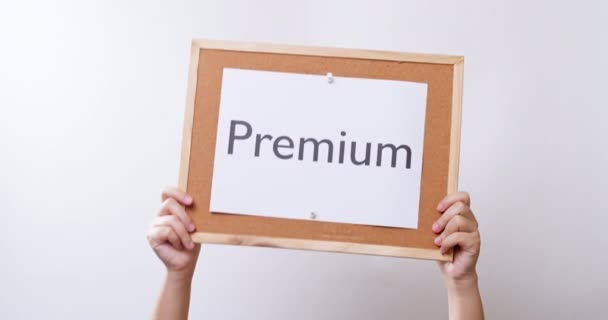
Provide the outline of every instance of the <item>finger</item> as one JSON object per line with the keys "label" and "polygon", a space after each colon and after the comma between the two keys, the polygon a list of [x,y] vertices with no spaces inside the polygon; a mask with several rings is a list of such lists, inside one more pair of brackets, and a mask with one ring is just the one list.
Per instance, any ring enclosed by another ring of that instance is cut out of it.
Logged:
{"label": "finger", "polygon": [[439,233],[444,230],[445,227],[451,219],[457,215],[460,215],[464,217],[475,221],[475,218],[472,213],[468,205],[464,203],[459,201],[451,205],[442,215],[442,216],[438,218],[432,226],[432,230],[436,233]]}
{"label": "finger", "polygon": [[191,237],[186,228],[182,223],[179,218],[173,215],[168,215],[164,216],[158,217],[155,220],[155,226],[169,226],[177,235],[181,241],[183,246],[188,249],[192,249],[194,246]]}
{"label": "finger", "polygon": [[448,195],[442,199],[439,203],[437,207],[437,211],[442,212],[443,212],[455,203],[460,202],[462,202],[468,206],[470,206],[470,195],[466,192],[456,192]]}
{"label": "finger", "polygon": [[168,242],[176,249],[178,250],[182,250],[185,248],[180,240],[180,237],[172,230],[174,229],[168,229],[170,230],[167,237]]}
{"label": "finger", "polygon": [[159,211],[158,216],[174,215],[178,217],[189,232],[193,232],[195,230],[195,226],[192,221],[191,217],[187,214],[184,208],[173,198],[167,198],[163,203]]}
{"label": "finger", "polygon": [[440,235],[435,238],[435,245],[441,245],[442,241],[447,237],[452,234],[458,232],[471,232],[476,231],[478,227],[476,222],[459,215],[452,218],[448,223],[444,230]]}
{"label": "finger", "polygon": [[451,249],[457,246],[462,250],[471,251],[479,251],[479,233],[476,231],[472,232],[459,232],[453,233],[444,239],[441,245],[440,249],[440,253],[444,254]]}
{"label": "finger", "polygon": [[175,187],[167,187],[162,191],[161,196],[162,201],[164,201],[168,199],[169,198],[173,198],[183,205],[187,205],[185,206],[191,205],[193,200],[191,196],[182,190]]}
{"label": "finger", "polygon": [[179,250],[184,249],[179,238],[172,228],[168,226],[160,226],[153,226],[150,230],[148,234],[148,240],[152,248],[156,248],[157,246],[162,244],[169,243],[175,248]]}

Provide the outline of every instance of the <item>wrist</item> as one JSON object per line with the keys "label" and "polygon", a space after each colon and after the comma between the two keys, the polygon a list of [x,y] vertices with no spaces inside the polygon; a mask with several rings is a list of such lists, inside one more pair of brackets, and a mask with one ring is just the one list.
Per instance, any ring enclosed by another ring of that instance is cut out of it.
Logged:
{"label": "wrist", "polygon": [[193,275],[193,271],[195,270],[178,270],[180,271],[172,270],[167,270],[166,279],[167,282],[172,283],[176,285],[190,285],[192,281]]}
{"label": "wrist", "polygon": [[479,290],[477,274],[475,273],[465,277],[460,277],[456,279],[450,279],[446,281],[447,292],[449,311],[449,319],[484,319],[483,307]]}
{"label": "wrist", "polygon": [[445,279],[445,284],[448,292],[469,292],[478,290],[478,277],[476,272],[471,274],[464,277],[454,278],[449,278]]}

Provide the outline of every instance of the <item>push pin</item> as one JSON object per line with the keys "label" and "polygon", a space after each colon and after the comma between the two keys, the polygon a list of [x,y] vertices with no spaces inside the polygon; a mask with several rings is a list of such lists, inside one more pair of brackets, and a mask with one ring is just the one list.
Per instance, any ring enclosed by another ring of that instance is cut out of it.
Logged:
{"label": "push pin", "polygon": [[314,220],[318,217],[317,216],[315,212],[311,212],[310,214],[310,218]]}
{"label": "push pin", "polygon": [[327,75],[327,79],[329,84],[333,83],[334,81],[333,74],[330,72],[328,72]]}

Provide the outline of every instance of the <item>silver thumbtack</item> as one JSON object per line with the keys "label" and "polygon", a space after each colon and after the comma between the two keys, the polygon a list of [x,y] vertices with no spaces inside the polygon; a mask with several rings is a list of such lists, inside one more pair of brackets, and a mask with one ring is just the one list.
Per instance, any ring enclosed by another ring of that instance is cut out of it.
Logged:
{"label": "silver thumbtack", "polygon": [[333,83],[334,81],[333,74],[330,72],[328,72],[327,75],[327,79],[329,84]]}
{"label": "silver thumbtack", "polygon": [[310,214],[310,218],[314,220],[314,218],[315,220],[317,216],[315,212],[311,212]]}

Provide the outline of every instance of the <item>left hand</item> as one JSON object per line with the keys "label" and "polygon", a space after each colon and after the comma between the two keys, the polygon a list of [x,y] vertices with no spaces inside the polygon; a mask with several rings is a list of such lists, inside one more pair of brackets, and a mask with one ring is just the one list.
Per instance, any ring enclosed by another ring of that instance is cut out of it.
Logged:
{"label": "left hand", "polygon": [[186,212],[183,206],[190,206],[194,203],[192,197],[180,189],[173,187],[168,187],[161,193],[162,204],[148,232],[147,237],[150,246],[165,265],[169,273],[176,275],[178,274],[186,276],[181,278],[191,278],[195,268],[201,245],[192,243],[191,233],[195,231],[195,227],[190,216]]}
{"label": "left hand", "polygon": [[440,247],[440,252],[444,253],[454,248],[454,257],[453,262],[439,262],[439,266],[447,285],[476,285],[477,278],[476,267],[480,251],[480,235],[476,218],[470,208],[470,197],[468,193],[462,192],[456,192],[445,197],[438,205],[437,209],[443,215],[433,223],[432,230],[438,235],[435,240],[435,244]]}

